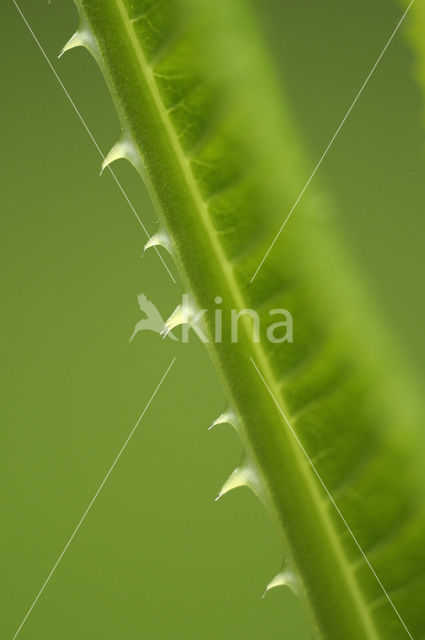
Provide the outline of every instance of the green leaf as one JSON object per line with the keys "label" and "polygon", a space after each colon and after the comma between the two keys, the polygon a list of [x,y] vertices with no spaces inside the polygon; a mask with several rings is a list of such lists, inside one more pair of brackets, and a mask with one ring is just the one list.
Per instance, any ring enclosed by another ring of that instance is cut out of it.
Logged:
{"label": "green leaf", "polygon": [[[116,104],[124,135],[110,158],[129,157],[142,174],[162,215],[181,276],[192,294],[197,307],[208,310],[205,321],[210,350],[231,403],[230,418],[241,437],[245,457],[223,490],[246,484],[258,494],[281,532],[286,566],[273,583],[293,585],[308,608],[318,636],[332,640],[381,640],[425,637],[423,609],[425,598],[425,519],[421,467],[424,451],[423,410],[411,381],[391,340],[385,336],[372,304],[359,286],[336,231],[337,220],[324,196],[308,189],[255,278],[251,280],[266,250],[303,187],[309,171],[287,100],[275,79],[272,65],[247,0],[77,0],[80,17],[79,35],[70,44],[84,44],[98,60]],[[271,324],[270,309],[287,308],[294,318],[294,342],[271,343],[265,329]],[[239,341],[231,342],[230,310],[255,309],[261,316],[261,341],[256,343],[248,316],[240,322]],[[215,297],[222,298],[223,341],[213,342]]]}

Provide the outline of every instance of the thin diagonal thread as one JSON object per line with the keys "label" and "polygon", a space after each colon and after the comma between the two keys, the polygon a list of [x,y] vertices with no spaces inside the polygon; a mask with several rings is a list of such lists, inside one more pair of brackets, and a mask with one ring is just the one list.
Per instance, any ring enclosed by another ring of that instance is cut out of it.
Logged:
{"label": "thin diagonal thread", "polygon": [[[16,1],[12,1],[42,54],[48,65],[66,96],[71,105],[103,161],[105,157],[89,127],[58,74],[55,69],[41,44]],[[115,182],[137,220],[149,240],[151,238],[144,224],[113,170],[109,164],[107,167]],[[158,250],[156,246],[153,247],[174,284],[176,284],[176,281]]]}
{"label": "thin diagonal thread", "polygon": [[323,161],[357,102],[385,53],[408,13],[415,0],[412,0],[401,17],[395,28],[370,71],[353,101],[336,130],[311,174],[297,198],[291,209],[266,252],[249,282],[251,284],[273,248],[280,235],[293,213]]}
{"label": "thin diagonal thread", "polygon": [[12,640],[16,640],[21,630],[41,596],[65,554],[83,523],[104,486],[139,425],[150,405],[164,381],[174,363],[177,358],[174,357],[152,394],[146,405],[109,469],[94,495],[85,511],[63,549],[31,605],[14,635]]}
{"label": "thin diagonal thread", "polygon": [[279,404],[257,365],[250,355],[250,359],[253,365],[275,404],[290,430],[297,443],[332,504],[347,530],[357,547],[366,563],[377,581],[384,594],[401,623],[411,640],[414,640],[401,616],[384,586],[367,557],[353,532],[347,522],[319,473],[299,438]]}

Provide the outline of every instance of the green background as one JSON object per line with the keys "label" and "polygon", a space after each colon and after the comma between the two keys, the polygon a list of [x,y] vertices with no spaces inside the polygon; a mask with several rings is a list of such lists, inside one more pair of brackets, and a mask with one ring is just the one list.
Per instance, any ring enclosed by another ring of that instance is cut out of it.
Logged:
{"label": "green background", "polygon": [[[306,640],[311,636],[301,607],[292,593],[279,588],[261,600],[263,587],[280,568],[281,555],[276,536],[258,501],[243,489],[214,504],[213,498],[241,455],[239,442],[227,426],[208,433],[207,427],[226,405],[219,384],[202,344],[177,345],[150,333],[139,334],[131,344],[127,341],[140,316],[136,295],[143,291],[166,316],[179,302],[181,287],[173,284],[153,251],[140,258],[146,237],[108,172],[99,178],[100,158],[10,0],[0,8],[3,30],[2,81],[1,352],[2,372],[1,439],[2,524],[0,530],[1,584],[0,637],[12,638],[21,621],[172,358],[177,358],[172,370],[22,630],[22,639],[236,638]],[[413,59],[403,32],[394,41],[321,167],[320,185],[328,185],[340,215],[339,225],[367,283],[421,383],[425,360],[423,283],[425,219],[423,213],[425,190],[421,99],[412,74]],[[399,6],[386,0],[363,1],[256,0],[260,21],[289,92],[313,168],[402,13]],[[71,1],[21,0],[21,7],[104,152],[109,149],[120,129],[100,73],[86,52],[78,50],[56,61],[56,55],[76,26],[76,14]],[[156,217],[140,179],[129,166],[116,164],[118,176],[151,234],[156,229]]]}

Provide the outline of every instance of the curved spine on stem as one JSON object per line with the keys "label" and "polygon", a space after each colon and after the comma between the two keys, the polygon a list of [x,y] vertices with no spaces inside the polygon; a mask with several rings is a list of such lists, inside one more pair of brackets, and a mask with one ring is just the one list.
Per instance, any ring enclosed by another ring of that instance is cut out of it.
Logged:
{"label": "curved spine on stem", "polygon": [[291,589],[296,595],[300,595],[300,591],[297,577],[290,567],[286,563],[281,571],[275,575],[271,581],[267,584],[261,598],[264,598],[270,590],[279,587],[287,587]]}
{"label": "curved spine on stem", "polygon": [[140,157],[134,144],[130,137],[130,136],[123,134],[112,147],[102,162],[100,174],[101,176],[105,169],[111,165],[115,161],[122,159],[129,161],[139,173],[143,174],[143,168],[141,162]]}
{"label": "curved spine on stem", "polygon": [[78,30],[71,37],[63,47],[58,55],[58,60],[67,52],[75,48],[80,47],[87,47],[87,34]]}
{"label": "curved spine on stem", "polygon": [[256,474],[252,466],[247,461],[243,461],[231,474],[228,478],[215,498],[217,502],[220,498],[234,489],[245,486],[251,489],[255,493],[257,493],[257,487],[258,483]]}
{"label": "curved spine on stem", "polygon": [[178,305],[167,320],[164,325],[160,333],[160,334],[164,339],[168,334],[173,329],[185,323],[185,314],[182,305]]}
{"label": "curved spine on stem", "polygon": [[197,310],[194,304],[191,300],[188,294],[184,294],[182,304],[178,305],[172,313],[165,323],[163,328],[159,334],[165,338],[172,329],[182,325],[191,325],[191,322],[196,318]]}
{"label": "curved spine on stem", "polygon": [[66,52],[79,47],[82,47],[86,49],[98,60],[98,54],[97,56],[98,48],[95,39],[89,26],[86,22],[83,16],[79,13],[79,25],[76,31],[69,39],[63,47],[58,55],[59,60]]}
{"label": "curved spine on stem", "polygon": [[228,409],[221,414],[213,421],[208,428],[208,431],[219,425],[225,424],[229,424],[234,427],[237,432],[238,428],[238,421],[236,415],[233,410]]}
{"label": "curved spine on stem", "polygon": [[161,229],[151,236],[144,246],[142,256],[148,249],[156,247],[163,247],[174,259],[174,251],[171,238],[168,233],[165,229],[161,228]]}

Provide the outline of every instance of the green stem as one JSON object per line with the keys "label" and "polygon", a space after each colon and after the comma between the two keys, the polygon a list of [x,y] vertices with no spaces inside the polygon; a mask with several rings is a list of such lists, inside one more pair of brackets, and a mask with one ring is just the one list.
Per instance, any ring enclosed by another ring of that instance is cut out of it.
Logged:
{"label": "green stem", "polygon": [[[285,414],[290,419],[283,397],[260,344],[255,344],[246,325],[237,344],[211,344],[212,353],[237,413],[247,454],[260,478],[265,500],[274,514],[293,562],[318,630],[323,637],[341,640],[377,640],[378,635],[336,530],[332,507],[313,474],[310,466],[249,358],[251,353],[269,387]],[[214,295],[221,295],[228,308],[242,309],[246,306],[232,269],[213,229],[208,212],[187,158],[160,95],[153,72],[146,59],[122,0],[77,0],[83,24],[87,26],[96,43],[99,60],[119,111],[123,126],[130,135],[146,168],[150,184],[176,248],[177,261],[200,308],[209,308]],[[212,334],[212,317],[208,314],[206,321]]]}

